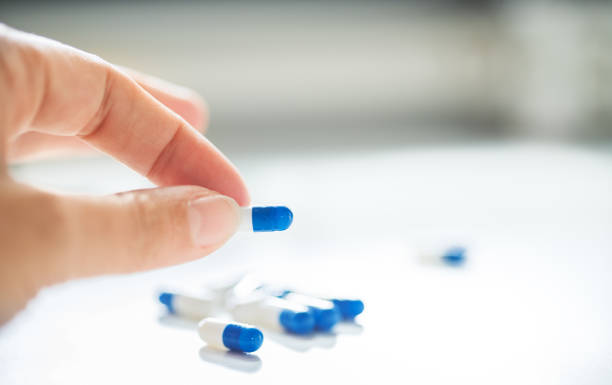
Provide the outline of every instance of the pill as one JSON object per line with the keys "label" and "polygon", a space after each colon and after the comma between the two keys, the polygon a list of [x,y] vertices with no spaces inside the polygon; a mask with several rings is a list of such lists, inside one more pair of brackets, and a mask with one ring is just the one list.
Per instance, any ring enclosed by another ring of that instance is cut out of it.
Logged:
{"label": "pill", "polygon": [[313,315],[315,323],[315,328],[320,331],[326,332],[331,331],[336,324],[341,320],[341,313],[331,301],[294,292],[290,291],[286,291],[282,298],[295,303],[306,306]]}
{"label": "pill", "polygon": [[314,329],[315,325],[314,317],[310,310],[306,307],[283,299],[272,297],[265,298],[236,304],[231,309],[232,314],[238,321],[251,323],[265,328],[280,329],[291,333],[303,335],[311,333]]}
{"label": "pill", "polygon": [[364,305],[362,301],[357,299],[343,299],[333,298],[335,299],[330,299],[333,303],[343,319],[347,321],[354,320],[356,316],[362,313],[364,309]]}
{"label": "pill", "polygon": [[446,249],[441,257],[443,262],[449,265],[457,266],[462,264],[465,262],[466,256],[465,257],[466,249],[463,247],[456,246]]}
{"label": "pill", "polygon": [[[315,318],[315,324],[317,329],[323,331],[328,331],[332,329],[334,325],[342,319],[347,320],[353,320],[359,314],[363,312],[364,308],[363,302],[357,299],[330,299],[308,295],[282,287],[265,284],[259,284],[255,289],[269,295],[297,302],[310,308]],[[333,306],[335,311],[329,309]]]}
{"label": "pill", "polygon": [[262,232],[283,231],[289,228],[293,220],[293,214],[291,210],[284,206],[269,206],[267,207],[250,207],[241,209],[241,218],[240,231],[247,232]]}
{"label": "pill", "polygon": [[250,325],[241,323],[231,322],[213,318],[204,318],[198,325],[198,332],[201,339],[209,346],[220,349],[227,349],[240,352],[248,353],[253,352],[259,349],[263,342],[263,333],[258,329]]}
{"label": "pill", "polygon": [[217,302],[213,297],[207,297],[203,296],[198,298],[180,294],[168,292],[162,292],[159,296],[159,300],[167,309],[168,313],[186,318],[199,320],[203,318],[208,317],[216,310]]}
{"label": "pill", "polygon": [[466,248],[461,246],[440,247],[440,246],[435,245],[424,248],[422,248],[417,251],[420,262],[427,265],[443,265],[455,267],[459,267],[466,263],[467,258],[466,253]]}

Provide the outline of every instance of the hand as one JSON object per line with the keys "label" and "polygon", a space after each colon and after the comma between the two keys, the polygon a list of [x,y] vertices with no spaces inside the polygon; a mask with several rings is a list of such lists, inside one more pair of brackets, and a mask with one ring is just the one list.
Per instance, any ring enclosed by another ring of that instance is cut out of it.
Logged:
{"label": "hand", "polygon": [[[5,322],[44,286],[79,277],[144,270],[188,261],[209,254],[229,239],[237,228],[239,219],[238,205],[248,205],[249,197],[244,182],[235,167],[193,127],[204,128],[206,114],[203,102],[190,91],[120,69],[92,55],[44,38],[14,30],[0,24],[0,323]],[[15,182],[8,177],[6,164],[10,161],[58,151],[80,151],[92,147],[109,154],[161,186],[175,186],[128,192],[105,197],[69,196],[57,195]]]}

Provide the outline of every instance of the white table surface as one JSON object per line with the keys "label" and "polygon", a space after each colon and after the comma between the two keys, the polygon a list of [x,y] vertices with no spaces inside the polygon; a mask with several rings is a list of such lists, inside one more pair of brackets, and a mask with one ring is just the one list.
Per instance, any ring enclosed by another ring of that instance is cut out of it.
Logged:
{"label": "white table surface", "polygon": [[[494,384],[603,384],[612,382],[612,152],[565,146],[526,144],[493,144],[476,146],[419,146],[372,151],[243,157],[234,159],[247,179],[255,203],[287,203],[295,213],[294,226],[286,233],[237,235],[224,248],[206,258],[184,265],[138,274],[89,279],[47,288],[26,309],[0,330],[0,384],[221,384],[242,382],[252,384],[290,383],[301,384],[334,383]],[[207,350],[193,329],[167,322],[155,298],[156,289],[167,286],[195,288],[253,270],[266,279],[324,293],[363,297],[366,307],[357,327],[343,328],[335,334],[306,339],[266,333],[263,347],[249,358]],[[145,181],[111,160],[94,159],[77,162],[56,162],[16,167],[12,172],[17,178],[44,186],[73,192],[106,193],[147,185]],[[469,263],[460,269],[420,264],[416,251],[423,245],[446,245],[461,243],[468,247]]]}

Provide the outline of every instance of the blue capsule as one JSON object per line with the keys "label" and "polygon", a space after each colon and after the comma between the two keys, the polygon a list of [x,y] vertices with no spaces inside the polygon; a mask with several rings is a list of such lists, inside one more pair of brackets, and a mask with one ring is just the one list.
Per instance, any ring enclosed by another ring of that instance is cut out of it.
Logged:
{"label": "blue capsule", "polygon": [[362,313],[364,309],[364,305],[361,300],[351,299],[332,299],[332,301],[344,320],[352,320],[358,315]]}
{"label": "blue capsule", "polygon": [[320,331],[324,332],[328,332],[332,330],[335,325],[340,321],[341,315],[339,311],[333,306],[330,308],[322,308],[311,306],[309,308],[313,315],[315,322],[315,328]]}
{"label": "blue capsule", "polygon": [[453,266],[457,266],[461,265],[465,262],[466,258],[466,249],[463,247],[451,247],[444,252],[442,256],[442,261],[447,264]]}
{"label": "blue capsule", "polygon": [[263,342],[263,335],[261,331],[255,328],[241,326],[237,324],[229,324],[224,328],[222,339],[224,344],[228,349],[238,351],[249,353],[258,350]]}
{"label": "blue capsule", "polygon": [[282,327],[287,331],[293,333],[302,335],[311,333],[315,327],[315,320],[313,314],[307,311],[282,310],[279,315],[279,322]]}
{"label": "blue capsule", "polygon": [[162,292],[159,296],[159,300],[167,309],[168,313],[173,314],[175,314],[175,310],[173,304],[173,302],[174,294],[166,292]]}
{"label": "blue capsule", "polygon": [[327,299],[305,295],[295,291],[281,287],[276,287],[271,285],[261,284],[256,289],[266,294],[294,302],[304,306],[307,306],[315,319],[315,325],[318,330],[325,331],[329,331],[341,320],[352,320],[364,311],[364,305],[362,301],[357,299]]}
{"label": "blue capsule", "polygon": [[235,351],[247,353],[253,352],[259,349],[263,342],[263,333],[258,329],[249,325],[226,321],[212,318],[205,318],[198,324],[198,332],[202,340],[210,346],[217,348],[224,348]]}
{"label": "blue capsule", "polygon": [[288,229],[292,223],[293,219],[293,214],[290,209],[284,206],[271,206],[267,207],[252,207],[252,230],[255,232],[259,232],[282,231]]}
{"label": "blue capsule", "polygon": [[287,300],[307,307],[314,318],[315,329],[325,332],[329,332],[341,319],[341,314],[331,301],[305,295],[288,290],[283,290],[282,292],[278,293],[279,297]]}

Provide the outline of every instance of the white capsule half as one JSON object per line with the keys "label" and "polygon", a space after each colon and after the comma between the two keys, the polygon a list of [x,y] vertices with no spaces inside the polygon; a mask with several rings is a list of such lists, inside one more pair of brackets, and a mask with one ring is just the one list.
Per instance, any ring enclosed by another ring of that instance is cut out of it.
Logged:
{"label": "white capsule half", "polygon": [[291,302],[295,302],[295,303],[309,307],[314,307],[325,310],[334,308],[334,303],[328,300],[297,293],[293,292],[290,292],[283,297],[283,298]]}
{"label": "white capsule half", "polygon": [[241,208],[240,211],[240,223],[238,229],[239,232],[253,232],[252,221],[252,209],[251,207],[247,207],[245,208]]}
{"label": "white capsule half", "polygon": [[194,297],[168,292],[164,292],[159,295],[159,301],[166,306],[169,313],[182,317],[197,320],[213,315],[217,306],[217,302],[215,298],[211,297]]}

